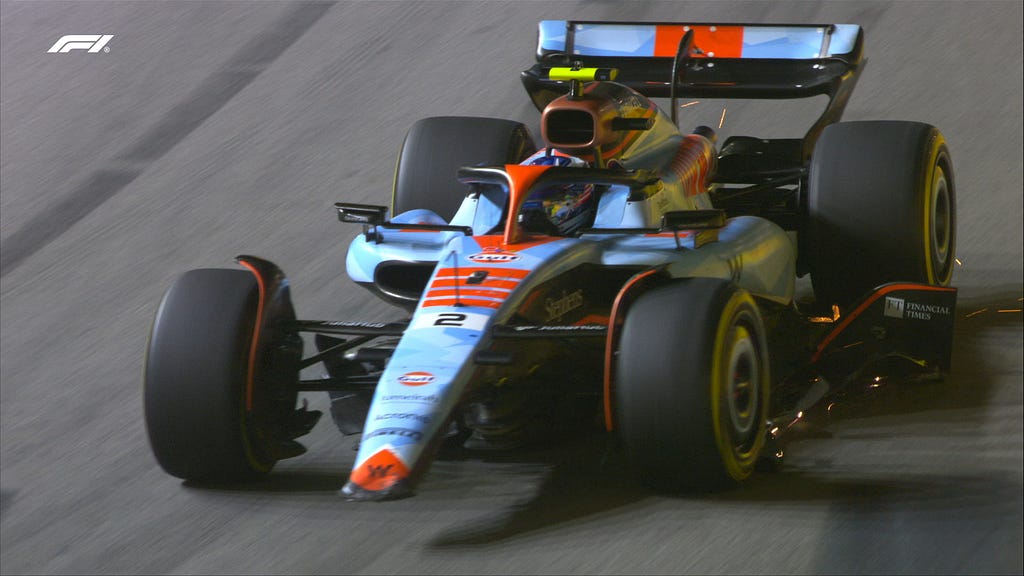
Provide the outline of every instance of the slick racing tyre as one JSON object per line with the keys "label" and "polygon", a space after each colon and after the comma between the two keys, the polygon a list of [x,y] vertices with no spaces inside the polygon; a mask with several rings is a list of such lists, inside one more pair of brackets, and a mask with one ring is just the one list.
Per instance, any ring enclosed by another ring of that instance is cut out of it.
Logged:
{"label": "slick racing tyre", "polygon": [[751,475],[766,440],[770,385],[769,361],[765,331],[756,303],[747,292],[726,281],[706,278],[694,278],[667,285],[640,296],[627,312],[622,329],[615,385],[616,425],[632,463],[643,481],[656,489],[670,491],[686,490],[711,491],[731,488]]}
{"label": "slick racing tyre", "polygon": [[521,123],[500,119],[469,117],[433,117],[420,120],[414,124],[408,133],[402,147],[397,166],[394,187],[392,209],[393,216],[412,209],[429,209],[448,221],[454,216],[465,197],[465,186],[459,183],[456,176],[458,169],[465,166],[516,164],[535,151],[534,144],[527,128]]}
{"label": "slick racing tyre", "polygon": [[[267,430],[258,424],[259,419],[246,407],[247,383],[251,373],[261,362],[252,357],[258,310],[259,291],[254,275],[243,270],[202,269],[187,272],[176,281],[165,295],[156,315],[149,340],[145,368],[144,401],[146,424],[152,450],[161,467],[170,474],[183,479],[210,482],[228,482],[252,479],[269,472],[276,462]],[[283,407],[289,412],[295,407],[293,398],[291,405]]]}
{"label": "slick racing tyre", "polygon": [[809,173],[807,236],[802,243],[818,304],[848,306],[878,285],[893,281],[909,281],[944,286],[950,284],[955,256],[956,225],[955,212],[955,188],[950,154],[941,133],[935,127],[921,123],[897,121],[835,123],[825,129],[815,147]]}

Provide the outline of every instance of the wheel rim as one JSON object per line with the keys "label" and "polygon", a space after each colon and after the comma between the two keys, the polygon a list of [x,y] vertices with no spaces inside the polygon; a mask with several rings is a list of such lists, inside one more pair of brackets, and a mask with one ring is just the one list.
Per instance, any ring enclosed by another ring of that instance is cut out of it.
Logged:
{"label": "wheel rim", "polygon": [[766,438],[765,431],[769,390],[769,377],[764,337],[755,305],[748,294],[732,298],[725,308],[717,341],[714,365],[712,413],[716,439],[726,473],[735,480],[743,480],[751,474]]}
{"label": "wheel rim", "polygon": [[749,331],[743,325],[734,327],[732,338],[732,350],[729,361],[725,403],[732,429],[733,446],[742,451],[745,445],[749,447],[749,440],[751,433],[757,426],[759,398],[758,383],[760,379],[760,372],[756,351]]}
{"label": "wheel rim", "polygon": [[935,264],[935,282],[942,282],[945,277],[951,250],[952,206],[950,196],[949,186],[944,169],[939,164],[936,168],[932,186],[931,221],[930,241]]}
{"label": "wheel rim", "polygon": [[716,346],[715,374],[712,385],[714,391],[712,411],[714,421],[716,442],[727,474],[735,481],[740,481],[751,475],[765,441],[769,388],[768,359],[765,353],[764,333],[755,303],[749,294],[737,293],[725,307]]}

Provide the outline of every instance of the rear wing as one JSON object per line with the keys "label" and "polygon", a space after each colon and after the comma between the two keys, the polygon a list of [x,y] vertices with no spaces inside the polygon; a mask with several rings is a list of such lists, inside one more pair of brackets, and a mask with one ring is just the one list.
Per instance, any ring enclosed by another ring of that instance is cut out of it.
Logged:
{"label": "rear wing", "polygon": [[[616,81],[650,97],[786,99],[828,95],[831,102],[807,136],[812,144],[824,126],[839,120],[863,66],[863,31],[859,25],[847,24],[803,25],[606,22],[549,20],[539,22],[536,58],[538,63],[521,74],[523,84],[537,108],[541,111],[550,101],[569,91],[569,82],[549,79],[549,68],[579,63],[583,67],[614,68],[620,70]],[[688,32],[692,32],[689,49],[681,51]]]}

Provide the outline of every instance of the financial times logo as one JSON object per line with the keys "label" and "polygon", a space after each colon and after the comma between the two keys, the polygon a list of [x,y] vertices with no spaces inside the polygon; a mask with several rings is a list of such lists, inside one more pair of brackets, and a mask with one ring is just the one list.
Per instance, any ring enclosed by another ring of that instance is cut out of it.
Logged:
{"label": "financial times logo", "polygon": [[886,296],[885,305],[883,315],[889,317],[900,318],[904,318],[905,300],[903,299]]}
{"label": "financial times logo", "polygon": [[109,52],[110,48],[105,45],[113,38],[113,35],[65,35],[56,41],[47,52],[50,53],[67,53],[77,50],[84,50],[88,53]]}

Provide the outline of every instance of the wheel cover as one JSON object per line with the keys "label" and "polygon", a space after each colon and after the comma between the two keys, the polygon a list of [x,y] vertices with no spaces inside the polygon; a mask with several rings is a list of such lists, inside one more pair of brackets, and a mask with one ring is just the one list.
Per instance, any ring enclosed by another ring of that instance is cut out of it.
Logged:
{"label": "wheel cover", "polygon": [[935,263],[934,270],[934,281],[938,283],[945,283],[947,276],[946,271],[949,265],[952,240],[952,205],[949,187],[945,171],[941,165],[936,165],[931,186],[930,218],[929,237],[932,257]]}
{"label": "wheel cover", "polygon": [[739,293],[730,299],[723,312],[716,337],[711,386],[712,412],[715,437],[725,470],[734,480],[743,480],[751,474],[765,441],[769,388],[769,377],[763,330],[752,298],[747,293]]}
{"label": "wheel cover", "polygon": [[730,340],[732,351],[729,361],[724,404],[728,413],[734,440],[748,439],[757,422],[759,398],[758,384],[760,377],[760,370],[754,343],[752,342],[750,333],[744,325],[734,327]]}

